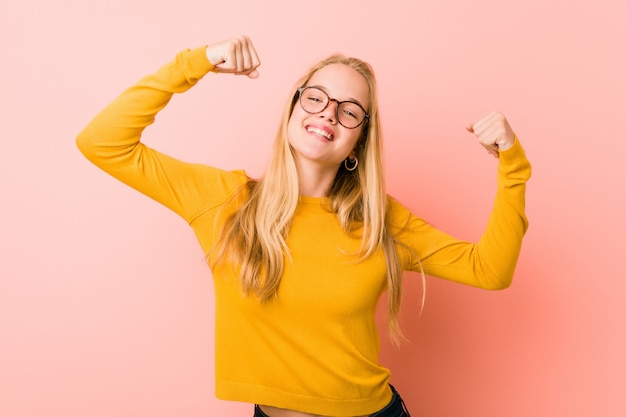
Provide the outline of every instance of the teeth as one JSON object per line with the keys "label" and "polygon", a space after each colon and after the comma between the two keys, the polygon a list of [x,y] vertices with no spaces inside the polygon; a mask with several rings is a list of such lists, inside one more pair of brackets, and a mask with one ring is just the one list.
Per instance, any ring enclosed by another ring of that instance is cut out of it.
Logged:
{"label": "teeth", "polygon": [[316,134],[325,138],[330,141],[332,141],[332,135],[329,133],[321,129],[313,127],[310,127],[306,129],[308,132]]}

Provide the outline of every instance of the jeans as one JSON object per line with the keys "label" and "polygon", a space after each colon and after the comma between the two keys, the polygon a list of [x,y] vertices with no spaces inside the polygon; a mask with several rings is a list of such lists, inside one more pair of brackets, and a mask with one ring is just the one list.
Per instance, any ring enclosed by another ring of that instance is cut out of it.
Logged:
{"label": "jeans", "polygon": [[[370,417],[410,417],[410,414],[407,409],[401,397],[394,387],[390,385],[393,394],[391,400],[384,408],[379,411],[375,413],[370,415]],[[255,405],[254,417],[269,417],[262,411],[258,405]]]}

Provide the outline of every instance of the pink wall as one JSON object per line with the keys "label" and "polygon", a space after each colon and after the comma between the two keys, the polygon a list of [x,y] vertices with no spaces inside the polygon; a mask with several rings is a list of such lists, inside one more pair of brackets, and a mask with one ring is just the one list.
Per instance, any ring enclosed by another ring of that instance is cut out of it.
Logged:
{"label": "pink wall", "polygon": [[497,107],[508,115],[535,167],[528,191],[529,230],[513,286],[505,292],[486,292],[428,278],[426,310],[418,319],[419,277],[407,275],[403,321],[410,343],[398,352],[385,344],[383,357],[414,415],[435,417],[622,416],[626,414],[625,306],[624,300],[625,166],[626,66],[623,59],[626,34],[626,6],[620,0],[426,1],[195,1],[159,2],[138,0],[72,1],[4,0],[0,7],[1,87],[0,162],[0,416],[21,417],[251,415],[251,407],[213,399],[212,284],[195,239],[182,219],[106,176],[80,157],[73,139],[87,121],[121,90],[174,56],[177,51],[245,32],[253,38],[263,61],[259,80],[213,76],[183,96],[177,97],[148,132],[150,144],[181,158],[231,168],[244,167],[254,175],[262,173],[287,90],[306,67],[331,52],[340,51],[369,60],[378,71],[385,135],[390,192],[440,227],[462,238],[477,239],[485,222],[493,197],[495,164],[463,129],[466,123]]}

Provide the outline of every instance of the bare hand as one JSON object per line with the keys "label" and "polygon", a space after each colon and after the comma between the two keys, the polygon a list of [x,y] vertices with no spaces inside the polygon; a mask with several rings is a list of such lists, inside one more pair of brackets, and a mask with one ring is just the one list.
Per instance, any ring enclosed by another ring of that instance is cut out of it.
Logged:
{"label": "bare hand", "polygon": [[245,75],[251,78],[257,78],[259,74],[256,68],[260,65],[260,61],[256,51],[250,39],[246,36],[238,36],[206,47],[206,54],[209,61],[214,67],[216,72],[225,73],[229,73],[237,75]]}
{"label": "bare hand", "polygon": [[511,128],[503,113],[495,111],[476,122],[468,125],[466,129],[470,132],[475,134],[480,144],[487,149],[488,153],[498,158],[500,151],[504,151],[508,149],[514,144],[515,138],[515,134]]}

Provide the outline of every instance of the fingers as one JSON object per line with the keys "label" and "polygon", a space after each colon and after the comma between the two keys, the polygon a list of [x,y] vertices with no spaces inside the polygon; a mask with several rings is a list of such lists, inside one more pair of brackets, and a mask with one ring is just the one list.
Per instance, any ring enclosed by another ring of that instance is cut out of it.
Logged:
{"label": "fingers", "polygon": [[243,56],[242,48],[244,47],[243,42],[234,42],[234,52],[235,60],[233,64],[237,73],[240,73],[244,71],[246,67]]}
{"label": "fingers", "polygon": [[211,45],[207,46],[206,53],[210,62],[214,67],[216,72],[227,73],[238,75],[246,75],[251,78],[257,78],[259,74],[257,68],[260,64],[260,60],[251,40],[246,36],[239,36]]}
{"label": "fingers", "polygon": [[480,144],[486,148],[487,152],[496,157],[499,157],[499,151],[503,151],[509,148],[513,145],[515,139],[515,135],[510,126],[504,114],[498,111],[494,111],[472,124],[465,127],[468,131],[475,134]]}

